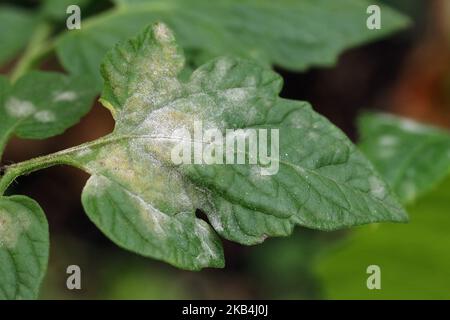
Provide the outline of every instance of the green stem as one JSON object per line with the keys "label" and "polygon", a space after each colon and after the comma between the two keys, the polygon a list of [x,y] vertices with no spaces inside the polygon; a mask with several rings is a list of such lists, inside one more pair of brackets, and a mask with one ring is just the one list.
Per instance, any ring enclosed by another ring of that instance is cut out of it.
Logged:
{"label": "green stem", "polygon": [[83,169],[78,162],[79,158],[77,155],[85,150],[108,142],[109,140],[107,135],[106,137],[71,148],[51,154],[8,166],[0,168],[0,173],[4,173],[0,178],[0,197],[4,195],[10,185],[20,176],[29,174],[36,171],[59,165],[68,165]]}
{"label": "green stem", "polygon": [[33,67],[37,62],[49,52],[53,49],[53,44],[48,40],[52,32],[52,25],[46,22],[43,22],[37,26],[29,43],[24,53],[18,63],[17,63],[10,76],[11,81],[13,82],[17,81],[20,77]]}
{"label": "green stem", "polygon": [[108,135],[99,139],[89,142],[45,156],[35,158],[30,160],[7,166],[1,167],[0,170],[0,197],[4,195],[10,185],[20,176],[29,174],[36,171],[59,165],[69,165],[84,170],[86,170],[81,163],[83,163],[83,151],[95,149],[97,147],[127,138],[128,137],[115,137]]}

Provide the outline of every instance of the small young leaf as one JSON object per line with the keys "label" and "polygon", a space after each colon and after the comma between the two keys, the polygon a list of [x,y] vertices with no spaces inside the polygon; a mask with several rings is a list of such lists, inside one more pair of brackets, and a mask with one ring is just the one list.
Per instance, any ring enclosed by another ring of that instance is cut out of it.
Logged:
{"label": "small young leaf", "polygon": [[2,115],[0,123],[0,147],[6,143],[7,139],[14,134],[22,138],[33,139],[43,139],[60,134],[76,123],[89,111],[96,93],[90,85],[81,78],[73,78],[57,73],[31,72],[20,78],[14,86],[5,83],[5,79],[0,81],[0,114]]}
{"label": "small young leaf", "polygon": [[293,70],[303,70],[311,66],[332,65],[343,50],[371,40],[379,38],[405,27],[408,23],[407,18],[387,7],[382,5],[382,28],[378,30],[369,30],[366,26],[367,8],[372,2],[360,0],[342,0],[338,1],[320,0],[238,0],[167,0],[137,1],[121,0],[117,7],[99,16],[85,21],[81,30],[71,31],[62,36],[57,45],[57,52],[65,68],[75,74],[91,75],[101,82],[98,68],[105,53],[118,42],[127,39],[137,33],[150,23],[160,21],[167,23],[175,32],[180,43],[187,52],[192,52],[190,59],[198,60],[197,55],[211,57],[230,55],[256,59],[267,64],[271,63]]}
{"label": "small young leaf", "polygon": [[[186,83],[177,78],[183,67],[183,58],[171,32],[164,24],[157,24],[136,38],[116,48],[108,54],[102,69],[106,81],[102,101],[112,112],[116,121],[115,131],[71,159],[92,175],[83,193],[83,203],[88,214],[96,225],[121,246],[144,255],[163,260],[182,268],[191,269],[222,266],[223,260],[220,243],[210,226],[195,216],[195,209],[202,209],[208,216],[215,229],[224,237],[245,244],[259,243],[269,236],[288,235],[295,224],[327,230],[380,221],[405,221],[407,216],[370,164],[341,131],[315,112],[305,103],[278,98],[282,82],[277,74],[252,62],[231,58],[219,58],[197,69]],[[216,128],[223,132],[227,129],[248,129],[252,128],[279,129],[280,139],[280,172],[271,176],[261,176],[259,165],[175,165],[171,160],[171,151],[182,139],[175,135],[176,129],[187,128],[191,133],[194,121],[202,121],[205,127]]]}
{"label": "small young leaf", "polygon": [[2,5],[0,8],[0,65],[2,65],[6,62],[14,57],[19,51],[25,47],[27,42],[29,39],[31,34],[30,30],[32,30],[36,22],[36,18],[30,12],[9,6]]}
{"label": "small young leaf", "polygon": [[366,155],[373,163],[395,192],[404,203],[411,202],[419,196],[427,192],[450,173],[450,134],[443,130],[417,123],[413,121],[385,114],[368,114],[361,117],[359,121],[359,129],[361,133],[361,148]]}
{"label": "small young leaf", "polygon": [[48,225],[44,213],[38,204],[33,200],[24,196],[14,196],[10,197],[0,197],[0,300],[7,299],[36,299],[40,285],[46,272],[49,253],[49,240]]}

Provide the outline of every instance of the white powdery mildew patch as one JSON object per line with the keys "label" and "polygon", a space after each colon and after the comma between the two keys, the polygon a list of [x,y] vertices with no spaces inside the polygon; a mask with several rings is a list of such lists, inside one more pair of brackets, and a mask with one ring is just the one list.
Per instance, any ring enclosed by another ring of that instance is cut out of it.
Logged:
{"label": "white powdery mildew patch", "polygon": [[26,213],[20,211],[15,213],[14,216],[4,210],[0,210],[0,248],[4,247],[8,249],[12,249],[16,247],[18,241],[22,233],[28,229],[31,224],[31,222]]}
{"label": "white powdery mildew patch", "polygon": [[53,98],[53,102],[71,102],[76,100],[78,96],[76,92],[72,91],[65,91],[61,92],[58,92],[54,93]]}
{"label": "white powdery mildew patch", "polygon": [[35,112],[36,108],[33,103],[29,101],[21,100],[17,98],[13,97],[12,97],[10,98],[9,98],[5,105],[6,110],[9,115],[15,118],[24,118],[29,116]]}
{"label": "white powdery mildew patch", "polygon": [[172,33],[169,29],[165,24],[159,23],[154,28],[155,35],[158,40],[162,42],[169,42],[173,40],[174,38]]}
{"label": "white powdery mildew patch", "polygon": [[[289,118],[288,119],[288,126],[297,129],[306,129],[311,130],[310,126],[309,119],[308,119],[301,114],[301,113],[297,111],[298,112],[293,112]],[[312,125],[312,129],[316,130],[320,129],[317,124]]]}
{"label": "white powdery mildew patch", "polygon": [[84,157],[89,155],[92,154],[93,150],[87,147],[85,148],[84,148],[77,152],[76,156],[79,157]]}
{"label": "white powdery mildew patch", "polygon": [[403,130],[408,131],[414,133],[423,133],[428,131],[428,129],[422,125],[415,122],[411,120],[406,119],[402,119],[400,122],[400,126]]}
{"label": "white powdery mildew patch", "polygon": [[246,77],[243,83],[244,86],[249,87],[256,87],[258,82],[255,76],[250,76]]}
{"label": "white powdery mildew patch", "polygon": [[315,141],[319,140],[320,136],[319,133],[318,133],[314,131],[310,131],[309,133],[308,131],[307,138],[309,140],[311,140],[311,142],[315,142]]}
{"label": "white powdery mildew patch", "polygon": [[250,90],[251,89],[243,88],[232,88],[234,89],[230,89],[220,92],[220,97],[221,97],[225,99],[229,102],[236,103],[240,103],[244,102],[250,98],[251,97]]}
{"label": "white powdery mildew patch", "polygon": [[213,260],[217,258],[217,254],[211,246],[212,240],[212,234],[209,229],[204,226],[202,220],[200,220],[196,223],[194,232],[200,241],[203,250],[196,258],[197,263],[201,265],[207,265],[208,261]]}
{"label": "white powdery mildew patch", "polygon": [[218,60],[215,66],[215,75],[214,73],[215,80],[219,81],[223,79],[227,74],[231,67],[233,63],[229,58],[220,58],[222,59]]}
{"label": "white powdery mildew patch", "polygon": [[135,202],[136,206],[141,218],[144,223],[152,233],[153,236],[157,236],[158,238],[163,239],[167,238],[167,232],[163,226],[169,226],[172,218],[165,214],[160,211],[139,197],[127,191],[126,191],[129,197]]}
{"label": "white powdery mildew patch", "polygon": [[47,110],[43,110],[34,114],[34,118],[39,122],[44,123],[48,123],[56,121],[56,117],[54,113],[51,111]]}
{"label": "white powdery mildew patch", "polygon": [[[214,210],[212,210],[208,212],[208,217],[211,223],[211,224],[218,233],[220,233],[224,231],[224,226],[222,222],[221,218],[218,212]],[[228,214],[226,211],[224,214]]]}
{"label": "white powdery mildew patch", "polygon": [[110,180],[105,177],[101,176],[94,176],[91,178],[90,185],[91,183],[90,193],[97,197],[101,197],[105,195],[106,191],[111,187],[112,183]]}
{"label": "white powdery mildew patch", "polygon": [[386,191],[385,187],[380,179],[376,177],[372,176],[369,179],[370,193],[375,197],[379,199],[384,199],[386,195]]}
{"label": "white powdery mildew patch", "polygon": [[[143,107],[151,109],[160,107],[164,104],[174,100],[181,95],[183,88],[182,84],[175,78],[164,77],[160,74],[157,73],[149,79],[140,82],[134,85],[133,91],[134,91],[133,95],[127,100],[125,108],[129,114],[129,110],[139,110],[141,113]],[[163,77],[163,79],[158,79],[158,84],[155,84],[155,77],[159,78]],[[152,68],[152,66],[148,66],[147,68]],[[168,73],[167,69],[164,73]]]}
{"label": "white powdery mildew patch", "polygon": [[397,145],[399,141],[397,137],[390,135],[384,135],[380,137],[378,141],[379,144],[384,147],[388,147]]}

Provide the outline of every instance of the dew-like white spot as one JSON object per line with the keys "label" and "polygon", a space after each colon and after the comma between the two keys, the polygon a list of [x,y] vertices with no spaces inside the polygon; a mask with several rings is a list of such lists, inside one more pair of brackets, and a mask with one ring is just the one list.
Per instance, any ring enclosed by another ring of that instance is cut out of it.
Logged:
{"label": "dew-like white spot", "polygon": [[53,102],[71,102],[76,100],[78,96],[76,92],[72,91],[65,91],[61,92],[58,92],[54,93],[53,100]]}
{"label": "dew-like white spot", "polygon": [[252,76],[247,76],[249,77],[246,77],[243,83],[244,86],[249,87],[256,87],[257,83],[257,81],[256,77]]}
{"label": "dew-like white spot", "polygon": [[87,147],[85,148],[84,148],[77,152],[77,157],[84,157],[90,155],[92,153],[92,149],[91,149]]}
{"label": "dew-like white spot", "polygon": [[173,38],[173,34],[165,24],[160,23],[156,25],[154,29],[155,35],[158,40],[162,42],[167,42],[172,40]]}
{"label": "dew-like white spot", "polygon": [[24,100],[21,100],[17,98],[13,97],[9,98],[5,105],[6,110],[9,115],[15,118],[24,118],[30,116],[36,109],[32,102]]}
{"label": "dew-like white spot", "polygon": [[220,96],[230,102],[239,103],[239,102],[243,102],[248,99],[249,99],[250,94],[248,89],[240,88],[232,88],[234,89],[229,89],[224,91],[220,93]]}
{"label": "dew-like white spot", "polygon": [[13,249],[16,245],[22,233],[28,229],[31,223],[27,213],[20,211],[14,213],[14,216],[8,212],[4,210],[0,210],[0,248],[5,247],[9,249]]}
{"label": "dew-like white spot", "polygon": [[218,60],[215,66],[215,71],[217,79],[223,79],[231,67],[232,65],[232,61],[229,61],[231,60],[227,58],[223,58],[219,60]]}
{"label": "dew-like white spot", "polygon": [[317,132],[311,131],[307,134],[307,138],[310,140],[315,141],[319,139],[320,137],[320,136]]}
{"label": "dew-like white spot", "polygon": [[[310,123],[307,121],[309,120],[304,118],[299,112],[295,112],[289,117],[288,122],[289,120],[289,126],[296,129],[306,129],[310,130]],[[311,127],[314,131],[318,131],[315,129],[318,129],[316,124],[315,124]]]}
{"label": "dew-like white spot", "polygon": [[400,122],[400,126],[403,130],[415,133],[420,133],[428,130],[423,126],[422,125],[411,120],[405,119],[407,120],[401,120]]}
{"label": "dew-like white spot", "polygon": [[384,198],[386,194],[386,190],[382,182],[379,178],[373,176],[369,178],[370,193],[375,197],[379,199],[383,199]]}
{"label": "dew-like white spot", "polygon": [[217,254],[215,252],[214,248],[212,247],[213,241],[212,233],[210,231],[205,225],[207,224],[200,220],[197,222],[194,230],[195,234],[200,241],[203,251],[196,257],[197,263],[202,265],[206,264],[209,260],[217,258]]}
{"label": "dew-like white spot", "polygon": [[35,112],[34,118],[38,121],[42,123],[46,123],[53,122],[56,120],[56,116],[55,115],[52,111],[47,110],[43,110],[36,113]]}
{"label": "dew-like white spot", "polygon": [[390,135],[384,135],[379,138],[379,144],[382,146],[386,147],[390,146],[394,146],[398,144],[398,142],[399,142],[397,137]]}

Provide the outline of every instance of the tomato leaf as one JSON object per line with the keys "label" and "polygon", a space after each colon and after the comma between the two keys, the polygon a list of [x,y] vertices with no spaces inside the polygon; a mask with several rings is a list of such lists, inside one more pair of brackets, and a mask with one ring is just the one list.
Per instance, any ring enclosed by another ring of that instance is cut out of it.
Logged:
{"label": "tomato leaf", "polygon": [[37,298],[39,288],[45,274],[47,267],[49,252],[49,240],[48,225],[43,211],[35,201],[29,198],[22,196],[13,196],[11,197],[0,197],[0,299],[33,299]]}
{"label": "tomato leaf", "polygon": [[[283,82],[277,74],[251,61],[225,57],[214,60],[198,68],[185,83],[177,78],[183,68],[184,58],[170,30],[163,23],[147,29],[136,38],[118,46],[107,55],[101,71],[106,79],[102,101],[111,111],[117,123],[114,132],[80,151],[72,161],[92,175],[83,193],[83,204],[92,221],[109,237],[119,245],[132,251],[165,261],[179,267],[192,270],[223,265],[223,255],[220,242],[211,227],[195,215],[196,209],[201,209],[206,213],[216,231],[226,238],[245,244],[259,243],[269,236],[289,235],[295,224],[323,230],[329,230],[378,221],[407,221],[407,215],[370,164],[342,132],[325,119],[313,111],[307,103],[287,100],[277,97]],[[227,129],[279,129],[280,141],[279,172],[270,176],[261,174],[261,164],[188,164],[174,165],[170,153],[179,142],[188,142],[177,136],[177,130],[184,128],[191,132],[196,121],[202,121],[205,127],[215,128],[223,132]]]}
{"label": "tomato leaf", "polygon": [[0,126],[0,154],[8,139],[13,135],[28,139],[43,139],[60,134],[78,122],[90,109],[96,93],[85,79],[69,77],[58,73],[30,72],[18,80],[13,86],[8,83],[5,78],[0,78],[0,113],[1,117]]}

